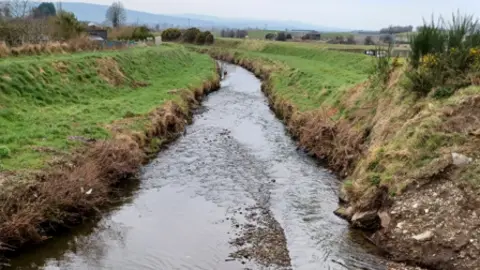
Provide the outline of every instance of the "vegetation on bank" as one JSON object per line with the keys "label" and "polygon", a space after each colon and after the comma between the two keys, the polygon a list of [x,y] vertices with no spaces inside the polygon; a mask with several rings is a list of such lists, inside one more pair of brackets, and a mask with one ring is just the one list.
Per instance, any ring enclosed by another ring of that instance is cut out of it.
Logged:
{"label": "vegetation on bank", "polygon": [[207,56],[194,53],[177,46],[171,45],[153,48],[138,48],[129,50],[40,57],[9,58],[0,62],[0,131],[0,183],[2,187],[0,194],[0,247],[3,252],[48,239],[58,228],[73,225],[98,212],[99,208],[108,205],[116,184],[136,173],[148,154],[179,134],[189,119],[190,107],[206,93],[219,87],[219,78],[214,61]]}
{"label": "vegetation on bank", "polygon": [[[82,140],[74,138],[81,138],[85,140],[104,139],[110,136],[108,125],[116,120],[144,114],[168,100],[178,100],[179,96],[169,94],[168,90],[184,88],[190,84],[198,85],[212,75],[212,61],[205,56],[195,55],[174,47],[163,46],[159,48],[140,48],[117,52],[78,53],[74,55],[31,58],[7,59],[0,62],[0,104],[0,129],[8,132],[0,133],[0,146],[9,153],[1,156],[0,164],[4,170],[42,168],[55,153],[62,153],[81,144]],[[142,126],[136,123],[138,129]]]}
{"label": "vegetation on bank", "polygon": [[458,14],[453,16],[450,23],[446,23],[442,21],[426,23],[421,27],[416,35],[411,37],[410,45],[412,50],[407,74],[411,83],[409,86],[410,89],[421,94],[426,95],[433,91],[433,95],[437,97],[443,97],[451,95],[457,90],[476,83],[474,80],[478,80],[480,69],[480,23],[471,16],[465,16]]}
{"label": "vegetation on bank", "polygon": [[272,78],[276,86],[275,91],[295,104],[299,110],[304,111],[315,109],[325,103],[333,105],[348,87],[366,80],[370,73],[371,57],[360,54],[346,54],[342,52],[332,51],[303,43],[282,43],[254,41],[240,41],[218,40],[213,48],[220,51],[234,49],[236,54],[242,59],[251,60],[259,59],[267,65],[280,67],[281,71]]}

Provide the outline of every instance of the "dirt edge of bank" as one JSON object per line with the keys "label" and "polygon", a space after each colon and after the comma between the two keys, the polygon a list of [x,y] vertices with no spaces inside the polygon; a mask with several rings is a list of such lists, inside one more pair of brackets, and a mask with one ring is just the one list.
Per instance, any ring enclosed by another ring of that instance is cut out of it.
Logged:
{"label": "dirt edge of bank", "polygon": [[[85,146],[79,148],[68,158],[58,161],[54,166],[33,175],[11,175],[2,182],[3,191],[0,195],[3,203],[0,213],[6,221],[0,224],[0,257],[3,261],[19,253],[23,249],[31,247],[44,241],[88,219],[96,216],[114,202],[121,184],[132,179],[138,171],[142,164],[154,157],[161,147],[179,137],[187,124],[191,123],[193,111],[199,104],[204,96],[220,88],[221,69],[217,64],[217,74],[200,86],[181,90],[174,90],[171,94],[181,96],[181,103],[169,101],[160,107],[143,116],[147,121],[146,129],[142,132],[130,130],[120,125],[118,129],[115,122],[111,124],[112,138],[107,140],[85,141]],[[28,176],[29,181],[18,181]]]}

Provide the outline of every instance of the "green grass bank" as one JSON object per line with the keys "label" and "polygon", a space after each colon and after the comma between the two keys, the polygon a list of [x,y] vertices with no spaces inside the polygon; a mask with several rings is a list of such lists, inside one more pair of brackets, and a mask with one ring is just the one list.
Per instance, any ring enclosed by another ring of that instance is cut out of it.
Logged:
{"label": "green grass bank", "polygon": [[160,146],[179,135],[191,118],[191,108],[197,104],[205,94],[219,88],[219,74],[214,60],[207,56],[192,52],[174,44],[160,47],[136,48],[126,50],[29,57],[8,58],[0,60],[0,177],[2,189],[0,193],[0,251],[15,250],[29,244],[43,241],[55,235],[56,230],[73,225],[98,212],[101,208],[109,205],[117,184],[134,174],[151,153],[158,151]]}
{"label": "green grass bank", "polygon": [[[95,139],[106,139],[112,136],[107,126],[114,121],[146,113],[170,100],[180,101],[180,96],[168,92],[172,90],[201,84],[206,80],[211,79],[213,67],[212,60],[204,56],[191,53],[175,47],[163,47],[161,48],[142,48],[119,52],[105,52],[74,54],[66,56],[30,57],[5,59],[0,62],[0,131],[0,146],[3,151],[0,161],[3,170],[39,169],[44,167],[53,153],[69,151],[73,147],[81,145],[82,141],[74,138]],[[141,128],[141,123],[134,123],[133,129]]]}
{"label": "green grass bank", "polygon": [[341,96],[348,88],[367,79],[371,68],[372,58],[364,55],[331,51],[322,46],[299,43],[265,42],[245,40],[216,40],[214,52],[227,53],[233,53],[236,59],[247,61],[259,60],[270,70],[277,70],[271,74],[271,79],[276,87],[275,92],[284,99],[291,100],[298,110],[303,111],[315,109],[325,103],[332,105],[339,102]]}
{"label": "green grass bank", "polygon": [[412,82],[407,73],[407,65],[396,64],[384,72],[382,77],[377,76],[374,58],[359,54],[331,51],[309,44],[217,40],[215,48],[196,48],[217,58],[242,65],[263,79],[262,89],[267,96],[272,108],[301,146],[312,155],[324,160],[345,179],[340,191],[340,200],[342,205],[337,214],[351,221],[352,225],[368,231],[369,239],[390,254],[393,260],[401,261],[431,269],[475,269],[480,264],[476,255],[480,250],[480,245],[464,243],[464,238],[473,244],[480,236],[475,217],[480,213],[479,156],[476,150],[480,147],[479,124],[480,87],[475,82],[456,91],[450,96],[439,97],[433,90],[430,95],[420,95],[411,89]]}

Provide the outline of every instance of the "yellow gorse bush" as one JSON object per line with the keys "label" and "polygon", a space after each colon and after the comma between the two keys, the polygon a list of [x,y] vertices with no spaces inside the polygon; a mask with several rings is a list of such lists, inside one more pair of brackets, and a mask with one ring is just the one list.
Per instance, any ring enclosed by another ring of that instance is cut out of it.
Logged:
{"label": "yellow gorse bush", "polygon": [[422,55],[421,62],[421,66],[426,67],[430,67],[435,66],[438,62],[438,57],[433,54],[427,54],[423,56]]}
{"label": "yellow gorse bush", "polygon": [[479,57],[480,55],[480,48],[471,48],[469,54],[470,56],[475,57]]}

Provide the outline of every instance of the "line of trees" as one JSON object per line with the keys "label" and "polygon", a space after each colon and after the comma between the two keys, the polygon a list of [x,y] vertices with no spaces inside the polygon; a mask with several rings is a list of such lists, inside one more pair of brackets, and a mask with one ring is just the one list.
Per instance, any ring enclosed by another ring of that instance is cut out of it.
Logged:
{"label": "line of trees", "polygon": [[353,45],[356,44],[356,41],[353,35],[350,35],[346,37],[342,36],[336,36],[335,38],[328,41],[329,44],[349,44]]}
{"label": "line of trees", "polygon": [[163,41],[172,41],[176,42],[180,41],[182,42],[200,45],[209,45],[214,43],[214,38],[213,34],[209,31],[202,31],[197,28],[190,28],[183,31],[177,28],[170,28],[163,31],[161,35]]}
{"label": "line of trees", "polygon": [[248,36],[248,32],[247,30],[235,29],[222,29],[220,33],[221,38],[222,37],[233,38],[245,38]]}
{"label": "line of trees", "polygon": [[292,35],[290,33],[284,32],[279,32],[277,33],[268,33],[265,35],[265,39],[268,40],[286,41],[289,40],[293,39]]}
{"label": "line of trees", "polygon": [[412,32],[413,30],[413,26],[410,25],[406,26],[392,26],[391,24],[391,26],[384,28],[383,27],[380,31],[381,34],[395,34],[399,33]]}

